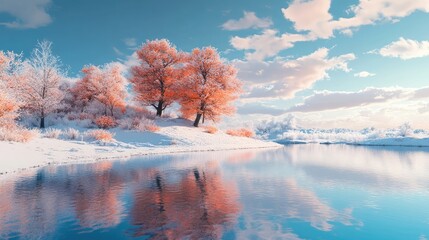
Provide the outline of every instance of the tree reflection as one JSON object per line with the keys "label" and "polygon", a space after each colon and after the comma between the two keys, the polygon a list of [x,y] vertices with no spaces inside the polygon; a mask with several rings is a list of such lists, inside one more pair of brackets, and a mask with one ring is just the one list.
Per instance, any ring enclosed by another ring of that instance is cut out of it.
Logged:
{"label": "tree reflection", "polygon": [[222,236],[224,227],[228,227],[235,223],[240,207],[237,198],[237,191],[233,184],[223,182],[219,174],[214,171],[207,171],[196,168],[195,169],[184,172],[178,181],[174,183],[168,183],[164,180],[162,172],[151,173],[153,185],[139,189],[135,194],[135,202],[131,212],[133,224],[140,227],[135,231],[135,236],[147,235],[157,239],[175,239],[182,238],[199,239],[203,238],[216,239]]}
{"label": "tree reflection", "polygon": [[109,171],[110,168],[104,165],[100,165],[101,173],[89,176],[86,178],[81,178],[73,187],[73,200],[75,203],[75,208],[76,216],[80,223],[81,227],[94,230],[100,228],[105,228],[117,225],[120,222],[121,214],[123,210],[123,206],[119,199],[119,196],[122,192],[118,185],[121,185],[124,181],[120,176],[113,174]]}

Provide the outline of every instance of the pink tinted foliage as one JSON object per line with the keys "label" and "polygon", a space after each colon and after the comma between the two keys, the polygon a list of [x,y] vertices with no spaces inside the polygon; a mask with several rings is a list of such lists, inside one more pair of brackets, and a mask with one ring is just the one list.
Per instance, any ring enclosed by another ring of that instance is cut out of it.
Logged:
{"label": "pink tinted foliage", "polygon": [[244,128],[240,128],[242,129],[231,129],[226,131],[227,134],[232,136],[245,137],[251,138],[252,137],[255,135],[253,130]]}
{"label": "pink tinted foliage", "polygon": [[113,117],[109,116],[101,116],[95,119],[95,124],[100,128],[106,129],[116,127],[117,124],[115,119]]}
{"label": "pink tinted foliage", "polygon": [[125,112],[126,102],[125,103],[126,93],[126,81],[122,74],[122,66],[116,63],[113,63],[100,67],[92,65],[84,68],[82,70],[84,77],[75,84],[71,91],[76,101],[77,106],[83,111],[93,102],[96,101],[102,105],[98,112],[106,115],[114,116],[115,110],[120,110],[121,112]]}
{"label": "pink tinted foliage", "polygon": [[180,82],[181,71],[180,66],[184,59],[184,54],[177,51],[175,47],[167,40],[164,39],[160,40],[149,41],[145,44],[136,53],[141,64],[132,68],[130,81],[136,94],[136,100],[146,106],[151,106],[155,108],[157,112],[157,116],[161,116],[163,111],[177,99],[177,87]]}
{"label": "pink tinted foliage", "polygon": [[25,63],[25,77],[21,78],[19,94],[24,103],[24,108],[40,119],[40,127],[43,128],[45,127],[44,121],[46,116],[55,111],[60,107],[60,103],[64,96],[63,92],[60,90],[60,86],[65,74],[61,69],[61,63],[59,58],[53,55],[51,48],[52,48],[52,43],[47,41],[43,41],[38,43],[35,49],[33,50],[31,58]]}
{"label": "pink tinted foliage", "polygon": [[241,83],[236,77],[236,69],[231,65],[223,63],[216,49],[209,47],[201,49],[194,49],[190,55],[186,64],[183,74],[185,79],[182,85],[180,98],[181,112],[185,118],[190,118],[195,117],[194,126],[197,126],[202,118],[203,124],[205,119],[216,121],[220,120],[220,116],[232,114],[235,110],[231,104],[233,100],[237,99],[241,91]]}
{"label": "pink tinted foliage", "polygon": [[12,52],[6,52],[0,51],[0,127],[5,127],[10,128],[15,126],[15,120],[18,116],[18,111],[21,105],[19,99],[20,81],[21,83],[23,65],[22,64],[21,56],[16,54]]}
{"label": "pink tinted foliage", "polygon": [[206,133],[215,134],[218,130],[216,127],[212,126],[206,126],[205,125],[204,130]]}
{"label": "pink tinted foliage", "polygon": [[106,142],[110,142],[114,140],[114,135],[110,132],[106,130],[101,129],[97,129],[95,130],[90,130],[86,132],[86,136],[93,140],[101,141]]}

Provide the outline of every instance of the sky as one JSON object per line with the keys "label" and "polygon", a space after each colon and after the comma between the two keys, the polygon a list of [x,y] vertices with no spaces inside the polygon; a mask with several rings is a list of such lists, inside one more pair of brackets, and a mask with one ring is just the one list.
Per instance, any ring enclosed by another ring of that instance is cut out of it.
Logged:
{"label": "sky", "polygon": [[70,76],[78,77],[83,66],[89,64],[99,65],[114,61],[122,62],[126,67],[136,63],[133,52],[147,40],[166,38],[183,51],[189,51],[197,47],[212,46],[218,49],[223,59],[238,68],[238,77],[244,84],[244,93],[236,103],[238,114],[227,121],[240,123],[268,119],[282,120],[292,114],[300,126],[324,128],[343,127],[358,129],[368,127],[386,128],[395,127],[407,122],[416,128],[429,129],[429,33],[429,0],[234,0],[203,1],[199,0],[173,1],[135,0],[0,0],[0,50],[21,52],[27,57],[38,41],[46,39],[54,43],[53,50],[67,68]]}

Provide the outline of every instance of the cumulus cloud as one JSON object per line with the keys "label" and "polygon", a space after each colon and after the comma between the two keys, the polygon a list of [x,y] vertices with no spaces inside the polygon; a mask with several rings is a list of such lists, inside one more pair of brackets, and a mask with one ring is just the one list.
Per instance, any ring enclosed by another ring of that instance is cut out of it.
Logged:
{"label": "cumulus cloud", "polygon": [[349,108],[370,105],[370,104],[387,102],[394,99],[398,99],[410,97],[412,95],[412,91],[408,89],[398,88],[367,88],[357,92],[341,92],[323,91],[319,91],[315,92],[315,94],[305,98],[304,103],[296,105],[287,111],[294,112],[312,112],[328,110]]}
{"label": "cumulus cloud", "polygon": [[313,0],[309,1],[295,0],[290,4],[288,8],[283,8],[282,10],[284,17],[294,23],[295,30],[300,31],[309,31],[322,38],[329,38],[332,34],[332,27],[330,23],[333,17],[329,12],[330,4],[331,4],[330,0]]}
{"label": "cumulus cloud", "polygon": [[375,76],[376,74],[365,71],[361,71],[361,72],[354,74],[355,77],[364,78]]}
{"label": "cumulus cloud", "polygon": [[237,20],[233,20],[233,19],[229,20],[222,25],[223,29],[231,31],[236,30],[240,30],[253,28],[254,29],[263,28],[267,28],[271,26],[273,24],[271,19],[269,18],[258,18],[254,12],[250,12],[244,11],[244,16],[241,18]]}
{"label": "cumulus cloud", "polygon": [[349,36],[361,26],[372,25],[384,21],[395,22],[417,11],[429,12],[429,1],[419,0],[404,0],[400,1],[394,0],[360,0],[358,4],[350,6],[348,11],[352,16],[348,18],[341,18],[335,19],[329,11],[331,4],[331,0],[295,0],[286,8],[282,8],[282,12],[285,18],[292,22],[297,33],[287,33],[279,34],[276,30],[270,29],[266,29],[262,33],[243,37],[236,36],[231,38],[230,42],[233,47],[239,50],[248,50],[246,56],[248,60],[260,60],[277,55],[281,51],[293,47],[295,42],[309,41],[313,41],[321,38],[326,39],[333,37],[336,30]]}
{"label": "cumulus cloud", "polygon": [[36,28],[48,25],[52,22],[52,18],[47,12],[48,8],[52,2],[51,0],[0,0],[0,13],[4,12],[14,17],[16,19],[11,22],[0,22],[0,24],[10,28],[19,28],[23,29],[30,28]]}
{"label": "cumulus cloud", "polygon": [[272,61],[243,61],[237,60],[232,63],[239,69],[238,76],[245,84],[247,93],[242,97],[247,98],[293,98],[297,92],[310,88],[317,81],[325,79],[329,77],[328,72],[332,70],[351,71],[348,67],[348,62],[355,59],[355,54],[346,54],[330,58],[328,57],[329,51],[327,48],[321,48],[309,55],[292,60],[276,59]]}
{"label": "cumulus cloud", "polygon": [[282,11],[285,18],[293,22],[294,26],[297,31],[307,31],[316,35],[320,38],[329,38],[333,36],[335,30],[339,30],[347,34],[351,34],[350,30],[361,26],[374,24],[381,21],[389,21],[393,22],[409,15],[416,11],[429,12],[429,1],[404,0],[400,1],[394,0],[360,0],[358,4],[350,7],[348,12],[354,15],[349,18],[345,18],[333,19],[333,16],[328,12],[331,5],[331,0],[294,0],[287,8],[283,8]]}
{"label": "cumulus cloud", "polygon": [[268,57],[276,56],[281,50],[287,49],[293,47],[295,42],[307,41],[311,40],[315,40],[315,38],[309,35],[295,34],[291,34],[287,33],[279,36],[277,30],[269,29],[265,29],[262,34],[257,34],[242,38],[237,36],[231,38],[230,43],[235,49],[251,51],[246,53],[246,58],[249,60],[263,60]]}
{"label": "cumulus cloud", "polygon": [[414,93],[413,97],[414,99],[429,98],[429,87],[422,87],[424,88],[417,89]]}
{"label": "cumulus cloud", "polygon": [[420,42],[415,40],[400,38],[399,40],[391,43],[379,50],[374,51],[382,56],[387,57],[400,58],[404,60],[429,56],[429,41],[422,41]]}

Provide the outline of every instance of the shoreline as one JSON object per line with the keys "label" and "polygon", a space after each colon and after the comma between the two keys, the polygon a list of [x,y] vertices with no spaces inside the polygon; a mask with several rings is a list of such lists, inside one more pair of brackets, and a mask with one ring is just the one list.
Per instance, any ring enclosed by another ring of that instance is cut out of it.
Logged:
{"label": "shoreline", "polygon": [[[73,154],[64,158],[53,160],[46,159],[41,161],[30,161],[26,162],[21,160],[12,160],[16,162],[20,162],[19,166],[8,166],[0,165],[0,176],[15,175],[29,170],[42,168],[47,166],[54,165],[58,166],[62,165],[77,164],[88,164],[103,161],[130,160],[129,159],[141,156],[178,154],[185,153],[203,152],[226,151],[259,149],[280,148],[285,146],[274,142],[251,139],[259,143],[247,146],[230,144],[206,146],[190,146],[154,147],[152,148],[142,147],[131,149],[111,149],[114,150],[111,154],[107,153],[98,153],[85,155]],[[94,150],[98,148],[110,148],[109,146],[105,146],[95,144],[91,146]],[[3,149],[2,146],[8,144],[17,145],[16,143],[6,142],[0,142],[0,149]],[[25,143],[19,143],[19,145],[25,145]],[[47,154],[52,155],[52,152]]]}

